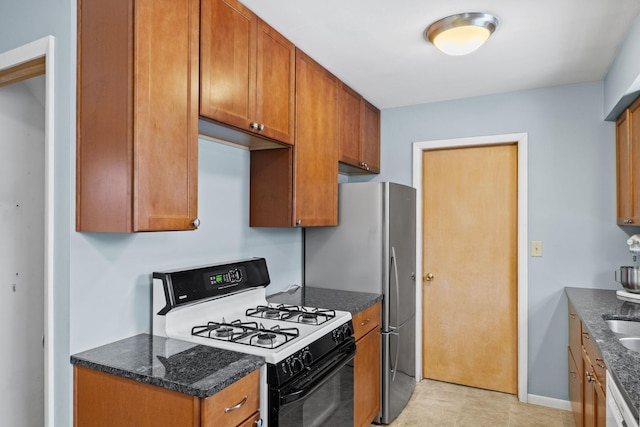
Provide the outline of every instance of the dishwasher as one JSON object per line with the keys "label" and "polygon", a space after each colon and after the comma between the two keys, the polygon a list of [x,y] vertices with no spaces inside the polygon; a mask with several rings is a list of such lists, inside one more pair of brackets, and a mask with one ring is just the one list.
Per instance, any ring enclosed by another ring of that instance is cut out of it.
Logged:
{"label": "dishwasher", "polygon": [[638,427],[638,419],[634,418],[631,411],[614,381],[608,370],[606,373],[606,427]]}

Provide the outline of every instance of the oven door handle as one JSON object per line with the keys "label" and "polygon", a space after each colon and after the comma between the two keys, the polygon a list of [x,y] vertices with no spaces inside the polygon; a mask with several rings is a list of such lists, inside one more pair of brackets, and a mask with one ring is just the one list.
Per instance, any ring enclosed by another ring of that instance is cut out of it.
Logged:
{"label": "oven door handle", "polygon": [[[324,363],[320,371],[311,375],[307,374],[308,376],[291,384],[284,389],[285,393],[280,395],[280,402],[283,406],[297,401],[316,391],[319,388],[330,378],[332,373],[340,369],[353,360],[356,350],[355,343],[347,349]],[[301,384],[302,382],[302,387],[295,387]],[[294,390],[290,392],[287,390]]]}

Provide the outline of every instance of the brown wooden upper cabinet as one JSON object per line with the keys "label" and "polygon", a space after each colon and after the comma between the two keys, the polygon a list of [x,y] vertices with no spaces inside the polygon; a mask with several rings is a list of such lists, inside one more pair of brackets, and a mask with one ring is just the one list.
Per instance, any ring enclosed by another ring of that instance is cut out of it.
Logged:
{"label": "brown wooden upper cabinet", "polygon": [[640,110],[640,98],[624,111],[618,119],[616,125],[617,161],[617,225],[634,226],[640,226]]}
{"label": "brown wooden upper cabinet", "polygon": [[242,131],[257,134],[262,137],[289,144],[294,144],[295,46],[236,0],[203,0],[201,7],[200,96],[200,114],[202,118],[232,126]]}
{"label": "brown wooden upper cabinet", "polygon": [[77,113],[77,146],[76,227],[78,231],[126,232],[194,229],[197,216],[198,75],[199,65],[199,0],[78,0]]}
{"label": "brown wooden upper cabinet", "polygon": [[338,79],[301,51],[296,49],[296,122],[295,145],[290,148],[251,151],[250,178],[250,225],[256,227],[326,226],[337,225],[338,155]]}
{"label": "brown wooden upper cabinet", "polygon": [[339,88],[339,151],[340,171],[347,174],[379,173],[380,169],[379,153],[380,139],[380,111],[356,92],[340,81]]}

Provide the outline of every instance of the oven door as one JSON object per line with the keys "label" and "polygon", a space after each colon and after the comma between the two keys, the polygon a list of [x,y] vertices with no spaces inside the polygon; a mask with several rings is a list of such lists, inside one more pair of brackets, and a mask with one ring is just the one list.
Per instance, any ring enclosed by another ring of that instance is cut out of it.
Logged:
{"label": "oven door", "polygon": [[324,426],[353,425],[354,403],[354,391],[353,360],[356,349],[353,337],[348,343],[312,367],[306,372],[280,388],[270,386],[269,407],[269,427],[284,426],[317,427]]}

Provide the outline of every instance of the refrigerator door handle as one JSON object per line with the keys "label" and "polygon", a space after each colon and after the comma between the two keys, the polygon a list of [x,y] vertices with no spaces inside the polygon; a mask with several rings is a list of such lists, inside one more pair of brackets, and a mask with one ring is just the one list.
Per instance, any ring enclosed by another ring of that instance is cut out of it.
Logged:
{"label": "refrigerator door handle", "polygon": [[[397,346],[396,350],[395,359],[393,364],[390,370],[391,373],[393,373],[392,380],[393,382],[395,380],[396,370],[398,362],[399,346]],[[399,333],[394,331],[398,328],[391,327],[389,328],[393,328],[390,331],[386,332],[381,332],[381,335],[391,336],[392,335],[398,337],[399,337]],[[390,344],[390,339],[389,341],[389,346]]]}
{"label": "refrigerator door handle", "polygon": [[[400,310],[400,305],[399,301],[400,297],[400,293],[398,276],[397,261],[395,251],[395,247],[391,246],[391,264],[393,268],[395,278],[396,298],[396,319],[397,321],[399,316]],[[392,381],[395,381],[396,370],[398,362],[399,350],[399,344],[396,349],[394,361],[394,365],[392,366],[392,370],[393,374]],[[398,333],[394,333],[392,334],[398,336]]]}

